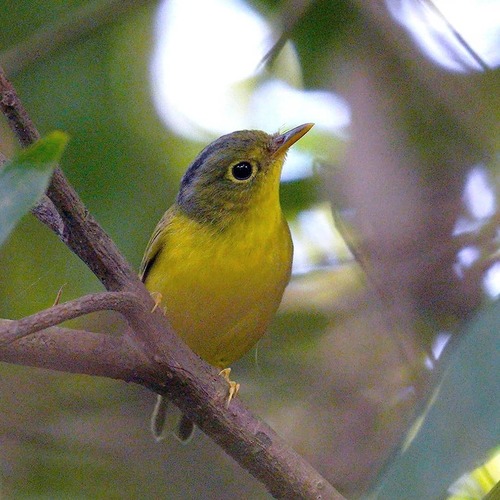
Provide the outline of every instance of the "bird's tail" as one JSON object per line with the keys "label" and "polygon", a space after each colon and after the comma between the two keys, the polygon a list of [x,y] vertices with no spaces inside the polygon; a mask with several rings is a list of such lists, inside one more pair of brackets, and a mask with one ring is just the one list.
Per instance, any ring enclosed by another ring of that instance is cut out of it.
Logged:
{"label": "bird's tail", "polygon": [[[170,406],[167,399],[160,395],[158,395],[151,419],[151,431],[156,441],[160,441],[164,439],[168,432],[168,425],[166,425]],[[186,443],[190,441],[194,433],[195,424],[184,415],[181,415],[175,428],[173,431],[174,436],[182,443]]]}

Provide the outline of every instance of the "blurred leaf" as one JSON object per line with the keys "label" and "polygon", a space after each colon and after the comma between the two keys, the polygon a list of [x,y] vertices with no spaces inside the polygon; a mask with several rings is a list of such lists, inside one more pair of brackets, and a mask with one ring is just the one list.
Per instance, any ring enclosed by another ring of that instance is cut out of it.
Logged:
{"label": "blurred leaf", "polygon": [[460,344],[451,355],[446,371],[424,414],[414,426],[414,431],[409,433],[414,437],[406,446],[401,455],[396,458],[388,470],[375,494],[376,498],[406,499],[435,498],[445,498],[448,487],[467,471],[472,469],[482,462],[499,443],[500,381],[498,377],[500,302],[497,300],[493,305],[482,310],[475,319],[467,326]]}
{"label": "blurred leaf", "polygon": [[38,141],[33,145],[19,153],[0,170],[0,246],[2,244],[20,219],[40,198],[44,194],[53,171],[57,164],[68,141],[68,135],[62,132],[55,131]]}

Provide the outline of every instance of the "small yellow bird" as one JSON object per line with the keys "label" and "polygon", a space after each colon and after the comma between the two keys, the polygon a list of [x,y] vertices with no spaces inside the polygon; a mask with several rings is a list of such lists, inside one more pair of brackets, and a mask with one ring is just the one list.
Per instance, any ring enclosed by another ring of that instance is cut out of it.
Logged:
{"label": "small yellow bird", "polygon": [[[230,384],[229,401],[240,387],[229,379],[229,365],[244,355],[263,335],[278,307],[290,277],[293,249],[289,228],[280,207],[279,186],[281,171],[288,149],[312,128],[313,124],[307,123],[282,134],[271,135],[257,130],[238,131],[221,137],[210,144],[199,154],[183,176],[176,201],[166,212],[158,224],[149,242],[141,265],[140,276],[148,290],[158,297],[174,330],[194,352],[209,363],[221,369]],[[157,439],[161,439],[165,418],[165,401],[159,396],[152,421],[152,431]],[[183,417],[176,434],[183,442],[190,437],[194,428],[192,423]]]}

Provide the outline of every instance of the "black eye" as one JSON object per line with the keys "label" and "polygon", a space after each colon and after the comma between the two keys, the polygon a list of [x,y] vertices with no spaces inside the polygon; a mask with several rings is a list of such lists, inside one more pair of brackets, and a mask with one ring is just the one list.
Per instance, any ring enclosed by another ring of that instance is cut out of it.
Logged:
{"label": "black eye", "polygon": [[232,167],[231,172],[234,178],[239,181],[243,181],[247,180],[252,176],[253,172],[253,166],[248,162],[240,162]]}

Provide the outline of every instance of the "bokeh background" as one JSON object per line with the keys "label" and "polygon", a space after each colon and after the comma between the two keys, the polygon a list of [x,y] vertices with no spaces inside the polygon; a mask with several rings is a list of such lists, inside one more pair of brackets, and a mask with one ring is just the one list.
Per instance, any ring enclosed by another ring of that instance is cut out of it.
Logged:
{"label": "bokeh background", "polygon": [[[157,1],[1,0],[0,61],[42,134],[59,128],[72,136],[61,166],[91,212],[137,269],[154,224],[174,199],[180,177],[199,150],[218,136],[238,129],[255,128],[273,132],[313,121],[317,126],[291,150],[283,175],[282,201],[296,244],[293,277],[271,330],[247,356],[232,367],[244,401],[349,498],[379,494],[379,498],[479,498],[500,478],[499,433],[500,272],[498,186],[500,24],[498,1],[386,0],[382,2],[315,0],[167,0]],[[265,489],[201,433],[186,447],[171,438],[157,445],[149,434],[148,422],[155,396],[142,388],[114,381],[2,364],[0,368],[0,494],[5,498],[268,498]],[[15,319],[51,306],[62,285],[64,301],[102,289],[98,280],[44,227],[28,214],[0,250],[0,317]],[[124,324],[115,314],[98,314],[70,323],[75,326],[119,336]],[[5,122],[0,120],[0,151],[10,157],[18,147]]]}

